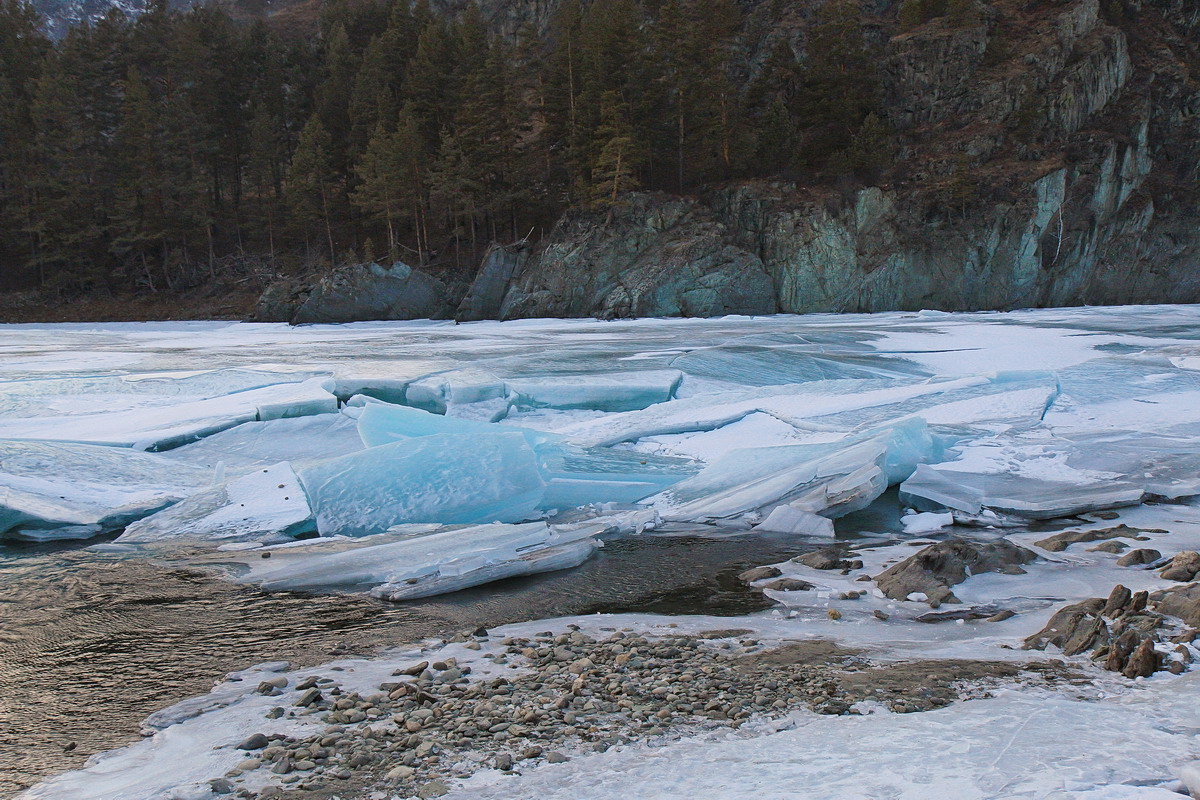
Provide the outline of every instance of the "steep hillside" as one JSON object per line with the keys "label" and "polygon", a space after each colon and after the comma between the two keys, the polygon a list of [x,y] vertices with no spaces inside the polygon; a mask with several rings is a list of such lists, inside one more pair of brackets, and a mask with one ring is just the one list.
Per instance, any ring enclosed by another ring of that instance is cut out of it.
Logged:
{"label": "steep hillside", "polygon": [[[1200,8],[1181,0],[1100,4],[1097,0],[1024,2],[1001,0],[964,14],[936,16],[907,30],[881,24],[878,51],[886,78],[884,113],[899,137],[900,156],[876,185],[846,190],[780,181],[740,181],[685,199],[646,195],[616,214],[570,212],[527,262],[497,311],[504,316],[663,314],[699,312],[710,307],[679,307],[680,292],[710,290],[714,281],[741,294],[745,281],[708,274],[655,279],[645,268],[646,259],[665,264],[667,253],[686,253],[691,264],[714,258],[740,263],[739,274],[771,276],[774,304],[781,312],[868,311],[900,308],[985,309],[1048,305],[1200,301],[1200,82]],[[768,34],[803,39],[803,20],[793,29]],[[716,307],[733,310],[746,305],[739,299]]]}

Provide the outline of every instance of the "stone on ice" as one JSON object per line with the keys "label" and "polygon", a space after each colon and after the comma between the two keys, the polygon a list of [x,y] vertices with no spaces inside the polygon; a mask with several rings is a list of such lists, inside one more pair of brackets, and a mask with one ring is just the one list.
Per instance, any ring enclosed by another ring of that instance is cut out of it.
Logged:
{"label": "stone on ice", "polygon": [[84,538],[121,527],[193,493],[212,482],[213,470],[172,461],[160,455],[94,445],[50,442],[0,441],[0,534],[40,539],[61,538]]}
{"label": "stone on ice", "polygon": [[314,510],[319,531],[323,536],[342,535],[359,536],[383,532],[393,525],[409,522],[476,523],[496,521],[517,522],[535,515],[547,491],[534,452],[520,431],[496,431],[493,425],[487,435],[459,434],[430,435],[383,444],[302,469],[299,476]]}
{"label": "stone on ice", "polygon": [[134,543],[172,539],[214,540],[279,540],[315,530],[312,511],[291,465],[285,462],[252,472],[222,485],[198,493],[128,526],[117,541]]}

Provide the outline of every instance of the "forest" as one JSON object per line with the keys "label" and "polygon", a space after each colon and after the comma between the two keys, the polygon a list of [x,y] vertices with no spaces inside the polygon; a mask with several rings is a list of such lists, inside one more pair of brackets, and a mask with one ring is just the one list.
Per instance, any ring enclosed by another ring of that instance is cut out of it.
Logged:
{"label": "forest", "polygon": [[491,31],[476,6],[454,15],[434,13],[424,0],[331,0],[323,5],[311,35],[283,31],[211,5],[171,11],[164,0],[134,20],[114,11],[94,25],[76,27],[57,43],[44,37],[40,17],[21,0],[0,0],[0,286],[78,293],[99,291],[164,292],[195,285],[223,272],[312,270],[350,261],[393,259],[468,278],[487,243],[540,235],[566,207],[619,205],[625,192],[640,189],[687,193],[730,179],[775,176],[814,181],[871,181],[891,160],[891,136],[878,115],[879,90],[861,10],[854,0],[834,0],[819,7],[802,44],[778,37],[765,53],[743,33],[743,8],[731,0],[564,0],[541,31],[531,23],[510,37]]}

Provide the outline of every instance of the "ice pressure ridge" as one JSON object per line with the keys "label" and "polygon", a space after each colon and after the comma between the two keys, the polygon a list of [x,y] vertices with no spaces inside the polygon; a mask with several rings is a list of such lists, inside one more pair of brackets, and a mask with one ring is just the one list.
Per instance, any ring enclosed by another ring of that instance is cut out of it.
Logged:
{"label": "ice pressure ridge", "polygon": [[[517,326],[374,326],[277,331],[273,326],[234,326],[192,344],[221,367],[195,370],[187,360],[116,374],[47,375],[0,364],[0,536],[34,539],[83,538],[121,531],[116,548],[176,545],[213,551],[236,578],[274,588],[365,587],[394,600],[446,591],[502,577],[578,564],[607,537],[665,526],[830,537],[835,519],[864,508],[897,484],[904,507],[991,525],[1200,494],[1200,347],[1179,336],[1178,321],[1151,337],[1145,316],[1083,310],[1030,321],[1002,316],[934,315],[849,322],[842,318],[709,321],[684,330],[679,322],[598,328],[583,322]],[[256,363],[239,363],[223,335],[255,346]],[[297,347],[309,355],[294,367]]]}

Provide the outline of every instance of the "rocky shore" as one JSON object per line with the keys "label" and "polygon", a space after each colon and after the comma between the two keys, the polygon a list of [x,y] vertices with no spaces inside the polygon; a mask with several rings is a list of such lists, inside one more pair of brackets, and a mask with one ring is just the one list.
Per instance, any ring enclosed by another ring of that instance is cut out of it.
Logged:
{"label": "rocky shore", "polygon": [[[449,640],[477,657],[419,661],[399,668],[373,692],[347,690],[335,670],[293,681],[281,676],[262,682],[255,692],[282,698],[266,717],[316,718],[324,725],[304,737],[255,732],[236,744],[245,757],[223,776],[209,782],[214,793],[243,798],[413,797],[430,798],[447,793],[453,781],[490,768],[507,774],[544,763],[563,763],[578,753],[641,744],[661,744],[705,731],[736,730],[749,722],[774,719],[803,708],[825,715],[858,714],[877,709],[903,713],[931,710],[959,700],[988,695],[988,687],[1020,676],[1025,684],[1054,683],[1079,677],[1058,660],[1019,664],[983,661],[932,661],[877,664],[856,652],[820,639],[769,646],[746,630],[717,630],[650,637],[628,629],[607,629],[592,637],[571,624],[564,632],[500,638],[481,630]],[[479,678],[467,662],[484,662],[500,673]]]}

